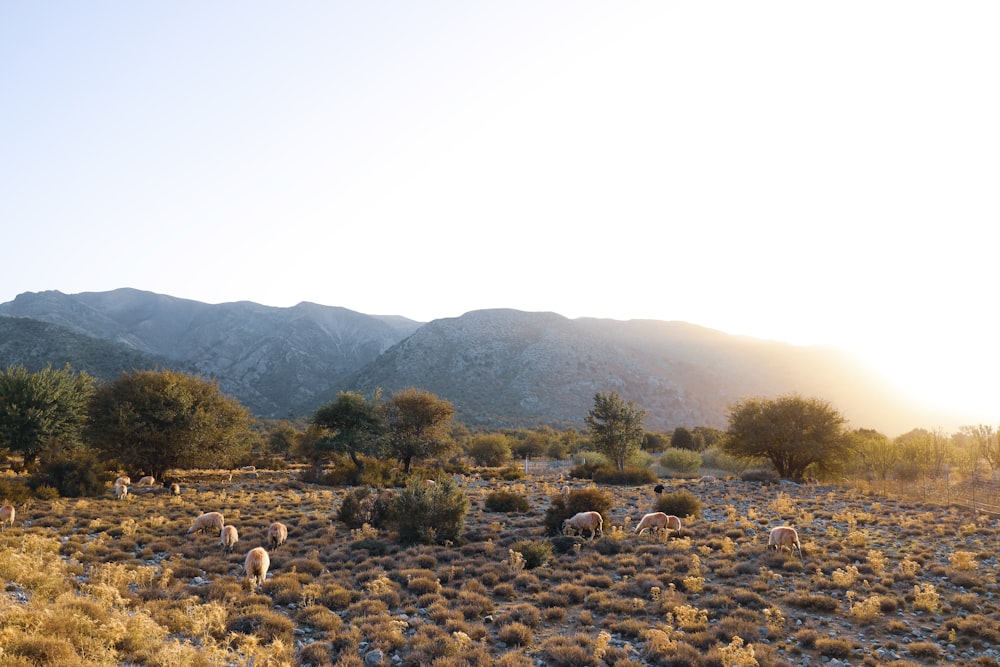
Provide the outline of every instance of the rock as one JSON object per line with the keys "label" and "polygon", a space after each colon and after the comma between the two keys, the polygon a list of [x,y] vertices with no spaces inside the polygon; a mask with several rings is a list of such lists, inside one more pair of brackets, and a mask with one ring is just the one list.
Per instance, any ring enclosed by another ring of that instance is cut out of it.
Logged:
{"label": "rock", "polygon": [[381,651],[376,649],[365,654],[364,659],[365,664],[371,667],[375,667],[382,664],[384,660],[384,655]]}

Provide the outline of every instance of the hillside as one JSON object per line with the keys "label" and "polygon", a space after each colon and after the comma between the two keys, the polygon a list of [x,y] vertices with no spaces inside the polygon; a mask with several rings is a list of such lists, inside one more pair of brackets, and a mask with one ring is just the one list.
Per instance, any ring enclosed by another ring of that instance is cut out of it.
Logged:
{"label": "hillside", "polygon": [[472,426],[491,427],[549,425],[581,427],[596,392],[616,391],[647,409],[647,428],[666,431],[679,425],[724,427],[731,403],[748,396],[771,396],[793,392],[828,400],[856,426],[875,428],[894,435],[918,426],[935,427],[948,419],[902,401],[863,365],[834,348],[800,346],[730,335],[688,323],[643,320],[569,319],[553,313],[533,313],[502,309],[476,311],[423,324],[395,316],[371,316],[340,308],[303,303],[291,308],[274,308],[246,302],[213,305],[130,289],[68,295],[57,292],[26,293],[0,306],[0,316],[22,318],[6,322],[0,342],[4,365],[70,364],[104,379],[130,368],[169,367],[218,379],[220,386],[261,416],[309,415],[341,390],[372,391],[380,386],[387,393],[410,386],[424,388],[454,403],[459,419]]}

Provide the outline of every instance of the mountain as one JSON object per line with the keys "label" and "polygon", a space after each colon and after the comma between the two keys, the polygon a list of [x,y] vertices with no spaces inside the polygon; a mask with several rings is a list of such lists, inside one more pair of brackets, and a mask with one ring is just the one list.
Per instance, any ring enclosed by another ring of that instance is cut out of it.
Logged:
{"label": "mountain", "polygon": [[111,341],[154,358],[168,360],[168,365],[218,379],[221,388],[261,416],[284,416],[314,403],[316,394],[341,385],[342,380],[420,326],[417,322],[397,317],[375,317],[340,308],[301,303],[291,308],[274,308],[246,302],[213,305],[131,289],[119,289],[115,291],[69,295],[56,291],[25,293],[0,306],[0,316],[29,318],[54,324],[95,339]]}
{"label": "mountain", "polygon": [[903,401],[866,367],[842,351],[826,347],[805,347],[726,334],[688,323],[645,320],[569,319],[553,313],[531,313],[507,309],[481,310],[424,324],[396,316],[370,316],[341,308],[302,303],[290,308],[274,308],[246,302],[213,305],[130,289],[68,295],[54,291],[22,294],[0,307],[0,364],[71,364],[104,380],[130,368],[169,367],[218,379],[221,388],[261,416],[309,415],[341,390],[393,391],[411,386],[423,388],[453,402],[459,419],[471,426],[516,427],[544,424],[581,427],[597,392],[615,391],[647,410],[646,428],[658,430],[705,425],[724,428],[731,404],[741,398],[796,393],[829,401],[855,426],[874,427],[892,436],[918,426],[934,428],[947,418]]}

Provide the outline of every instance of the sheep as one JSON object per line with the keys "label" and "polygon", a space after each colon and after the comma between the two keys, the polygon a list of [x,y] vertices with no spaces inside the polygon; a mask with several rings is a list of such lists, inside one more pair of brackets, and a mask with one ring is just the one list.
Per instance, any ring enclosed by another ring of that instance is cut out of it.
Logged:
{"label": "sheep", "polygon": [[672,515],[668,515],[662,512],[654,512],[644,515],[635,530],[635,534],[640,534],[645,530],[654,531],[658,529],[677,531],[681,530],[681,523],[679,517]]}
{"label": "sheep", "polygon": [[654,493],[658,495],[662,494],[665,488],[663,484],[657,484],[653,489]]}
{"label": "sheep", "polygon": [[256,467],[252,465],[249,465],[241,467],[241,471],[246,472],[256,472]]}
{"label": "sheep", "polygon": [[153,476],[142,476],[137,483],[137,486],[155,486],[155,480]]}
{"label": "sheep", "polygon": [[261,547],[255,547],[248,552],[244,563],[245,577],[245,582],[248,582],[253,590],[258,590],[262,585],[266,577],[270,564],[270,559],[266,550]]}
{"label": "sheep", "polygon": [[181,492],[179,484],[176,482],[170,483],[169,491],[172,496],[180,496]]}
{"label": "sheep", "polygon": [[124,500],[128,493],[128,486],[123,484],[117,484],[114,488],[114,495],[117,500]]}
{"label": "sheep", "polygon": [[288,530],[284,523],[278,522],[273,522],[268,529],[268,540],[272,549],[282,545],[287,540]]}
{"label": "sheep", "polygon": [[127,486],[131,484],[131,480],[128,475],[118,476],[114,483],[114,486],[123,485]]}
{"label": "sheep", "polygon": [[189,534],[193,532],[202,532],[208,530],[212,530],[221,531],[224,524],[224,516],[219,512],[209,512],[201,515],[195,519],[192,525],[187,532]]}
{"label": "sheep", "polygon": [[578,513],[563,522],[562,527],[562,531],[564,535],[570,530],[583,532],[585,530],[591,530],[590,539],[603,534],[603,518],[599,512],[592,511]]}
{"label": "sheep", "polygon": [[222,527],[220,534],[220,544],[222,547],[225,554],[231,553],[239,539],[238,531],[234,525],[226,525]]}
{"label": "sheep", "polygon": [[0,531],[3,531],[4,527],[8,525],[13,526],[16,512],[14,506],[9,504],[6,504],[0,507]]}
{"label": "sheep", "polygon": [[769,534],[768,547],[769,550],[773,547],[777,552],[784,548],[788,548],[790,553],[797,549],[801,558],[802,555],[801,544],[796,530],[792,527],[788,526],[780,526],[772,529]]}

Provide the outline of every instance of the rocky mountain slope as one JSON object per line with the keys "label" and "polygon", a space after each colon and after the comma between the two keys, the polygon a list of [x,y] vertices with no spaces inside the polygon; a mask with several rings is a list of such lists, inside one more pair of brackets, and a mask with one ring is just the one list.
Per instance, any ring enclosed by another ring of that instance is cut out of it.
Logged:
{"label": "rocky mountain slope", "polygon": [[856,426],[874,427],[893,435],[918,426],[936,427],[938,418],[902,401],[858,362],[836,349],[798,346],[725,334],[687,323],[640,320],[569,319],[553,313],[529,313],[512,310],[484,310],[422,324],[400,317],[375,317],[339,308],[303,303],[291,308],[273,308],[247,302],[213,305],[129,289],[68,295],[57,292],[26,293],[0,306],[0,316],[29,319],[8,321],[0,329],[0,363],[66,363],[105,378],[131,367],[169,367],[217,378],[222,388],[262,416],[308,415],[343,389],[369,392],[380,386],[387,393],[413,385],[452,401],[461,420],[472,426],[581,426],[597,392],[616,391],[647,410],[646,428],[665,431],[679,425],[724,427],[731,403],[746,396],[772,396],[793,392],[828,400]]}

